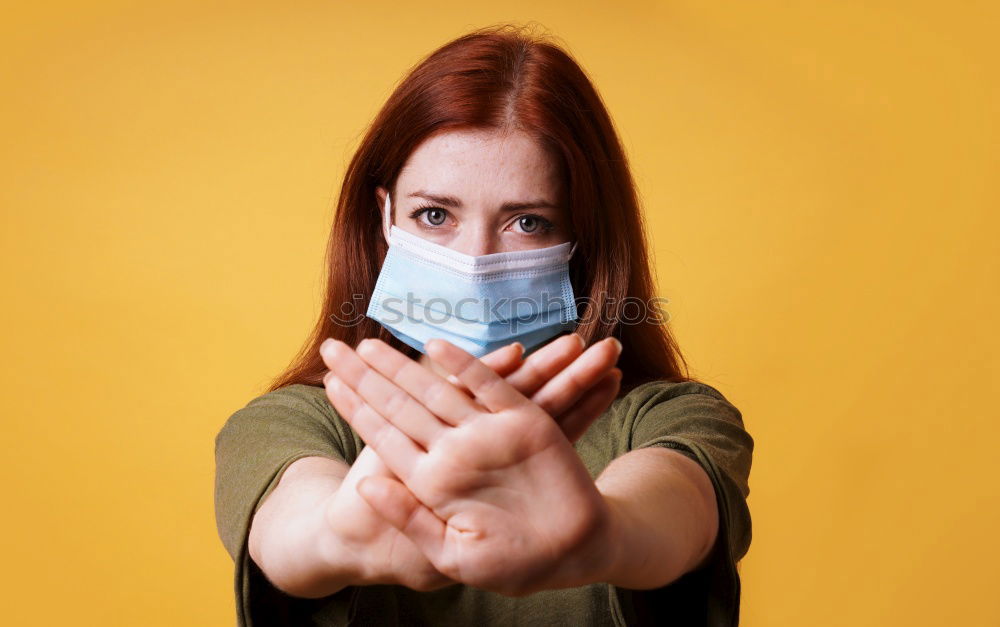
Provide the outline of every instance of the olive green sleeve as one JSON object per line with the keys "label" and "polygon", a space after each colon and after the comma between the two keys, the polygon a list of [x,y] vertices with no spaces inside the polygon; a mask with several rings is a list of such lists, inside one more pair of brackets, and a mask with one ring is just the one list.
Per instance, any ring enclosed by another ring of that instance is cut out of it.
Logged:
{"label": "olive green sleeve", "polygon": [[358,453],[358,439],[328,403],[322,388],[297,384],[257,397],[229,417],[215,438],[215,509],[218,532],[225,548],[234,561],[237,625],[266,624],[291,620],[292,607],[300,600],[283,594],[269,583],[247,552],[247,539],[253,516],[266,497],[276,487],[284,470],[297,459],[308,456],[322,456],[352,464]]}
{"label": "olive green sleeve", "polygon": [[701,624],[736,625],[739,616],[740,582],[737,563],[748,552],[751,540],[751,517],[747,502],[749,494],[749,477],[754,441],[745,428],[741,412],[716,389],[704,383],[691,381],[680,383],[660,383],[648,385],[630,399],[628,426],[628,450],[657,446],[675,449],[699,463],[710,479],[715,490],[719,516],[718,536],[706,565],[682,577],[671,585],[661,589],[631,595],[632,610],[653,620],[662,615],[667,617],[674,598],[703,595],[705,602],[698,615],[689,618]]}
{"label": "olive green sleeve", "polygon": [[631,449],[660,446],[678,449],[702,465],[715,485],[721,513],[727,513],[727,531],[733,559],[737,561],[747,553],[751,538],[751,520],[746,501],[749,495],[749,479],[754,441],[744,427],[741,412],[715,389],[703,383],[685,383],[683,393],[673,395],[662,402],[655,402],[656,396],[637,417],[633,425],[631,440]]}

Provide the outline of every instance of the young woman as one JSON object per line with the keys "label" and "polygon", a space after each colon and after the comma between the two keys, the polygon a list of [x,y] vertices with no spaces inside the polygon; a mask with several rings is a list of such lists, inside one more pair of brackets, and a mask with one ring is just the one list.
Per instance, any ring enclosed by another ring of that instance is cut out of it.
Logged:
{"label": "young woman", "polygon": [[415,67],[392,94],[366,135],[347,170],[327,250],[328,279],[322,314],[298,358],[270,389],[230,416],[216,438],[216,509],[220,536],[236,564],[237,615],[240,625],[455,624],[550,625],[737,624],[741,586],[736,565],[750,547],[751,521],[746,502],[753,444],[738,410],[717,390],[684,374],[682,357],[656,304],[638,201],[624,154],[604,105],[581,68],[558,46],[509,26],[479,30],[444,45]]}

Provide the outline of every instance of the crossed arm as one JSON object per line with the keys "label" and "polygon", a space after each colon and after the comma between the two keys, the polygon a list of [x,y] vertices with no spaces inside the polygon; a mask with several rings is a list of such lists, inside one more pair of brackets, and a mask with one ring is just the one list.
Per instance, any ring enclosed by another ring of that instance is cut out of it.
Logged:
{"label": "crossed arm", "polygon": [[[601,407],[586,407],[587,396],[558,398],[561,390],[588,385],[598,390],[606,381],[600,368],[569,378],[552,377],[549,386],[527,396],[518,393],[532,376],[531,368],[523,368],[521,381],[493,363],[494,371],[445,341],[428,345],[428,355],[452,375],[447,383],[379,341],[368,341],[354,351],[342,344],[329,354],[328,397],[368,445],[353,467],[324,458],[304,458],[292,464],[253,520],[250,554],[274,584],[293,596],[322,597],[348,585],[391,582],[428,590],[458,581],[515,596],[539,590],[606,582],[632,589],[659,588],[703,563],[716,539],[718,523],[714,490],[702,467],[671,449],[649,448],[632,451],[614,460],[593,482],[570,444],[608,404],[606,393]],[[355,467],[382,463],[391,462],[379,472],[366,473]],[[348,519],[373,531],[340,528]]]}

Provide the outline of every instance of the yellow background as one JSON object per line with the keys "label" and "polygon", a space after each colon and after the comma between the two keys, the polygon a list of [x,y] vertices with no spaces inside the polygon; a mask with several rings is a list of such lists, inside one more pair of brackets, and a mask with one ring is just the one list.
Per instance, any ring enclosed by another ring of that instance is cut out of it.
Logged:
{"label": "yellow background", "polygon": [[754,544],[742,563],[745,625],[983,625],[1000,623],[995,597],[1000,501],[997,480],[998,304],[998,14],[995,3],[868,2],[622,3],[516,1],[501,3],[174,2],[20,3],[0,23],[0,258],[2,262],[2,514],[0,528],[2,622],[11,625],[232,625],[232,564],[216,534],[213,507],[213,437],[229,415],[259,393],[301,345],[319,306],[322,252],[344,167],[363,130],[403,73],[425,53],[472,28],[502,21],[536,21],[566,42],[605,97],[628,151],[650,222],[661,292],[695,374],[719,388],[741,409],[756,446],[751,482]]}

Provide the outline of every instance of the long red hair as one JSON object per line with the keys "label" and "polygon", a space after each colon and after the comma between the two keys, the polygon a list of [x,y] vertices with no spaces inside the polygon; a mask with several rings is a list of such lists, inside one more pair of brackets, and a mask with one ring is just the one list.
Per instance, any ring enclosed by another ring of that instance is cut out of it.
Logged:
{"label": "long red hair", "polygon": [[571,261],[570,273],[581,316],[577,330],[589,344],[614,335],[624,344],[618,366],[622,371],[621,393],[651,380],[688,381],[687,367],[665,319],[647,315],[656,298],[642,217],[627,160],[608,112],[588,77],[567,52],[547,39],[512,25],[481,28],[447,43],[417,64],[395,89],[367,131],[346,172],[326,250],[326,287],[322,310],[311,335],[286,370],[271,383],[268,391],[296,383],[320,386],[327,370],[318,349],[328,336],[354,346],[364,338],[377,337],[416,359],[419,353],[390,334],[377,322],[364,316],[387,249],[382,233],[376,186],[394,189],[395,179],[413,150],[431,134],[448,129],[469,128],[523,131],[536,139],[559,160],[568,196],[570,218],[578,247]]}

